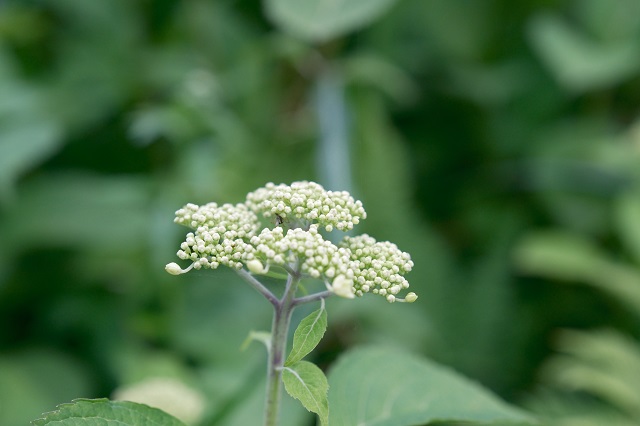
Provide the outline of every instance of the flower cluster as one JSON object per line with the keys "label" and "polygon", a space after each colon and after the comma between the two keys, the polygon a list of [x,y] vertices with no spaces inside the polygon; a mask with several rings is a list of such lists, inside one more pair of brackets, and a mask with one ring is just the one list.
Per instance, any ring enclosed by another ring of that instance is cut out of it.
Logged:
{"label": "flower cluster", "polygon": [[320,185],[314,182],[300,181],[289,185],[269,183],[264,187],[248,194],[246,202],[250,209],[257,213],[261,213],[266,217],[278,216],[283,219],[292,218],[309,224],[317,223],[330,232],[335,228],[343,231],[350,230],[362,219],[366,219],[366,213],[361,202],[355,200],[347,191],[327,191]]}
{"label": "flower cluster", "polygon": [[316,278],[332,279],[339,272],[341,268],[345,268],[348,260],[348,254],[340,250],[332,243],[324,239],[318,231],[318,224],[312,224],[308,231],[300,228],[289,229],[285,235],[282,227],[277,227],[272,230],[265,228],[259,235],[252,238],[251,243],[256,249],[255,254],[256,258],[269,264],[294,264],[299,261],[301,273]]}
{"label": "flower cluster", "polygon": [[[255,248],[245,241],[254,236],[258,228],[258,218],[243,204],[226,204],[219,206],[215,203],[209,203],[203,206],[188,204],[176,212],[175,222],[190,227],[196,231],[188,233],[185,241],[181,245],[177,255],[181,260],[189,260],[193,262],[189,269],[209,268],[214,269],[221,265],[239,269],[243,267],[242,261],[250,257]],[[186,272],[175,264],[169,264],[166,268],[168,272],[176,274]]]}
{"label": "flower cluster", "polygon": [[[216,269],[220,264],[240,270],[244,265],[254,274],[265,274],[271,265],[293,268],[301,275],[325,281],[329,290],[342,297],[352,298],[369,292],[383,296],[390,302],[399,301],[414,302],[418,297],[413,293],[408,293],[404,299],[396,298],[400,291],[408,288],[409,284],[403,275],[411,270],[413,265],[409,254],[399,250],[397,246],[389,242],[378,242],[366,234],[355,237],[345,237],[338,247],[324,239],[319,230],[321,225],[328,233],[335,228],[342,230],[352,229],[366,214],[360,201],[356,201],[346,192],[331,192],[312,182],[296,182],[289,186],[269,184],[249,194],[246,203],[238,205],[209,203],[203,206],[188,204],[176,212],[175,222],[192,228],[195,232],[188,233],[177,254],[180,259],[193,262],[186,270],[172,262],[165,267],[168,272],[177,275],[195,269],[207,268]],[[257,212],[267,217],[276,216],[290,221],[288,231],[281,226],[263,229],[258,233],[259,223]]]}
{"label": "flower cluster", "polygon": [[202,206],[190,203],[177,211],[176,210],[174,222],[195,229],[202,227],[210,230],[217,229],[216,232],[225,233],[224,238],[249,238],[256,233],[259,225],[256,215],[243,204],[232,205],[227,203],[220,206],[216,203],[212,202]]}
{"label": "flower cluster", "polygon": [[[347,278],[353,280],[353,287],[356,295],[360,296],[369,292],[385,296],[390,303],[398,300],[396,296],[400,291],[409,287],[409,282],[402,276],[411,270],[414,266],[409,254],[398,249],[395,244],[388,242],[378,242],[366,234],[354,237],[346,236],[340,244],[341,248],[345,249],[350,255]],[[415,301],[417,297],[414,293],[409,293],[405,300],[409,302]]]}

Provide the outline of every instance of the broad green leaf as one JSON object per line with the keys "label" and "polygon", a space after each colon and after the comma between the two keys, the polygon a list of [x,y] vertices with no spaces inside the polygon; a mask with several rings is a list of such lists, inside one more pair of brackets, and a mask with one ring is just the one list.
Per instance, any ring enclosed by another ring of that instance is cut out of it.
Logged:
{"label": "broad green leaf", "polygon": [[295,0],[265,0],[265,9],[270,18],[285,31],[308,41],[325,41],[342,35],[365,26],[375,20],[387,10],[396,0],[307,0],[303,1]]}
{"label": "broad green leaf", "polygon": [[286,366],[290,366],[301,360],[314,349],[323,337],[327,327],[327,315],[324,300],[322,300],[321,308],[313,312],[301,321],[294,334],[293,341],[293,346],[285,363]]}
{"label": "broad green leaf", "polygon": [[167,426],[185,426],[182,422],[162,411],[142,404],[124,401],[115,402],[104,399],[76,399],[72,403],[60,405],[56,411],[48,413],[43,417],[32,422],[33,426],[101,426],[107,424],[112,424],[122,426],[139,426],[144,425]]}
{"label": "broad green leaf", "polygon": [[396,349],[377,347],[370,347],[352,350],[342,357],[329,374],[330,391],[329,398],[331,404],[330,423],[337,425],[387,426],[422,425],[437,421],[450,421],[511,424],[530,424],[534,422],[530,416],[500,400],[486,389],[445,367]]}
{"label": "broad green leaf", "polygon": [[327,379],[322,371],[314,364],[304,361],[301,361],[291,366],[283,368],[283,381],[287,392],[294,398],[298,399],[307,410],[318,414],[322,425],[328,425],[329,410],[327,397],[328,385]]}

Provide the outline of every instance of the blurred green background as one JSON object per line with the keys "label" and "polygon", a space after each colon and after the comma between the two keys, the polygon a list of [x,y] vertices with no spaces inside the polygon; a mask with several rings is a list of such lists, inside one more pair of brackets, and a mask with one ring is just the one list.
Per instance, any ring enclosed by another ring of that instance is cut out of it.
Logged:
{"label": "blurred green background", "polygon": [[[158,378],[171,379],[172,399],[200,405],[194,424],[221,425],[259,424],[265,351],[258,344],[239,350],[249,331],[269,329],[270,306],[231,271],[204,271],[173,278],[163,270],[172,261],[186,230],[173,224],[173,212],[187,202],[240,202],[246,193],[271,181],[316,180],[329,189],[347,189],[364,202],[369,217],[357,229],[410,251],[417,267],[407,277],[420,297],[417,303],[389,305],[378,297],[329,301],[329,330],[315,356],[325,368],[347,348],[364,343],[394,344],[449,365],[544,419],[544,425],[637,425],[640,418],[640,2],[633,0],[397,0],[354,31],[311,43],[269,19],[260,2],[236,0],[0,0],[0,425],[20,425],[72,398],[112,396]],[[298,410],[286,412],[285,425],[313,425],[313,418]]]}

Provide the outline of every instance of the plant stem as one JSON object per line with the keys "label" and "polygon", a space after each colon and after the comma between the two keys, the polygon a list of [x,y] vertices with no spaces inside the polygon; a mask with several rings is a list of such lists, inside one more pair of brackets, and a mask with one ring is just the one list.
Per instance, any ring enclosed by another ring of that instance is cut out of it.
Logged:
{"label": "plant stem", "polygon": [[325,291],[316,293],[301,297],[293,299],[292,304],[297,307],[298,305],[312,302],[325,299],[334,295],[334,293],[330,291]]}
{"label": "plant stem", "polygon": [[250,273],[243,269],[241,269],[236,271],[242,278],[261,294],[275,307],[279,304],[279,300],[261,283],[250,274]]}
{"label": "plant stem", "polygon": [[292,313],[295,306],[293,302],[295,294],[300,278],[299,271],[297,267],[289,276],[283,296],[277,303],[274,303],[274,315],[272,324],[271,341],[268,364],[265,411],[264,422],[264,426],[276,426],[278,421],[282,390],[282,373],[285,360],[288,332]]}

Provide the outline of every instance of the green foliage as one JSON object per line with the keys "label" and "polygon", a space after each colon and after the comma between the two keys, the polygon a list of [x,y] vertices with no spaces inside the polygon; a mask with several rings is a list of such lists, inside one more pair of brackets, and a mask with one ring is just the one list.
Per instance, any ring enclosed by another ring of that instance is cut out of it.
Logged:
{"label": "green foliage", "polygon": [[[638,397],[640,390],[640,341],[635,337],[611,328],[592,331],[564,331],[558,336],[556,346],[559,353],[550,359],[543,367],[542,374],[548,387],[557,389],[556,393],[548,394],[543,393],[531,399],[531,407],[562,425],[579,421],[586,425],[596,425],[606,421],[622,425],[632,425],[640,415]],[[640,320],[640,269],[636,263],[620,262],[587,238],[562,232],[534,234],[521,242],[516,259],[521,269],[527,272],[577,284],[588,284],[611,296],[631,314],[634,324]],[[635,220],[640,218],[635,191],[622,194],[614,205],[620,238],[631,254],[631,260],[637,260],[637,236]],[[589,395],[601,403],[587,406],[582,399],[572,399],[570,394]]]}
{"label": "green foliage", "polygon": [[373,21],[385,12],[396,0],[312,0],[303,2],[292,0],[264,0],[266,12],[274,21],[286,31],[305,40],[314,41],[326,41],[363,27]]}
{"label": "green foliage", "polygon": [[320,420],[321,425],[326,426],[329,420],[329,408],[327,394],[329,386],[326,378],[321,369],[314,364],[306,361],[299,361],[284,367],[282,378],[287,392],[291,396],[299,400],[306,409],[317,414]]}
{"label": "green foliage", "polygon": [[542,15],[533,20],[530,27],[530,36],[541,57],[554,74],[561,84],[572,90],[579,92],[602,88],[611,86],[636,74],[640,71],[640,60],[635,53],[640,46],[635,36],[624,39],[611,40],[598,43],[589,40],[587,36],[555,16]]}
{"label": "green foliage", "polygon": [[391,425],[395,426],[425,424],[442,421],[459,421],[474,424],[533,424],[533,420],[523,412],[509,406],[481,387],[447,368],[396,349],[382,348],[359,348],[346,353],[336,364],[329,374],[331,411],[330,418],[332,424],[363,424],[380,426]]}
{"label": "green foliage", "polygon": [[145,424],[152,424],[162,426],[184,426],[184,424],[173,417],[157,409],[140,404],[129,402],[115,402],[104,399],[78,399],[71,403],[61,405],[55,412],[47,413],[44,417],[31,422],[35,426],[57,425],[64,426],[96,426],[111,423],[126,426],[139,426]]}
{"label": "green foliage", "polygon": [[[622,361],[617,369],[590,358],[592,339],[616,349],[616,359],[633,358],[638,340],[638,299],[640,151],[640,73],[637,56],[640,29],[637,0],[534,1],[498,2],[454,0],[332,1],[342,9],[302,16],[306,6],[330,2],[170,0],[58,1],[0,1],[0,373],[0,398],[10,408],[0,410],[0,424],[23,424],[73,397],[108,397],[117,389],[156,375],[170,375],[200,392],[208,404],[199,425],[259,424],[263,405],[264,351],[256,345],[239,352],[244,336],[269,322],[269,306],[229,272],[199,273],[178,284],[162,271],[181,236],[170,220],[176,207],[189,201],[242,200],[245,193],[268,181],[316,180],[330,189],[348,189],[365,204],[370,217],[355,230],[393,241],[414,256],[411,284],[421,298],[411,306],[391,306],[379,300],[329,300],[332,324],[312,358],[324,368],[348,348],[360,343],[393,345],[436,360],[476,380],[509,401],[530,406],[549,424],[637,424],[624,393],[597,390],[635,375]],[[319,122],[320,93],[340,120],[344,145],[327,159],[321,156],[321,134],[336,134]],[[300,426],[313,420],[303,407],[286,397],[282,424]],[[580,380],[562,376],[555,359],[572,372],[575,365]],[[282,7],[294,5],[296,14],[284,15]]]}
{"label": "green foliage", "polygon": [[77,360],[62,353],[40,348],[17,352],[0,356],[0,398],[2,405],[0,412],[0,424],[13,425],[25,425],[37,415],[52,408],[61,403],[69,401],[78,395],[89,394],[92,388],[91,381],[91,375],[85,366],[79,364]]}
{"label": "green foliage", "polygon": [[295,331],[293,339],[293,346],[285,362],[285,366],[291,366],[297,363],[312,351],[318,344],[324,335],[327,327],[327,313],[325,308],[325,304],[323,299],[321,308],[313,312],[303,319],[298,326]]}

